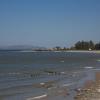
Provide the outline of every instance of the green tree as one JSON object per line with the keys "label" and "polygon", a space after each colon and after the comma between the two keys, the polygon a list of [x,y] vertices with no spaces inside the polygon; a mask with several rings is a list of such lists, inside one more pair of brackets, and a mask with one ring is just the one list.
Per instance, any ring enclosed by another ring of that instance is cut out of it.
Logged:
{"label": "green tree", "polygon": [[75,47],[77,50],[81,50],[81,42],[79,40],[75,45]]}
{"label": "green tree", "polygon": [[83,41],[79,41],[75,44],[75,48],[78,50],[89,50],[89,48],[92,49],[94,49],[94,44],[91,40],[89,41],[85,41],[81,40]]}
{"label": "green tree", "polygon": [[95,47],[95,46],[92,40],[90,40],[89,43],[89,48],[93,50]]}
{"label": "green tree", "polygon": [[100,42],[96,44],[95,43],[95,48],[96,50],[100,50]]}

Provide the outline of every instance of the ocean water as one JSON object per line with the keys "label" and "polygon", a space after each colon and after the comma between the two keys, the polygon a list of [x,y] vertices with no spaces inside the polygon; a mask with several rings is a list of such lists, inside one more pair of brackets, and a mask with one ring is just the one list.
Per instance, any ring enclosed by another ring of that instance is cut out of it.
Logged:
{"label": "ocean water", "polygon": [[[49,95],[49,96],[48,100],[73,100],[73,96],[75,93],[73,90],[78,87],[82,85],[86,79],[90,79],[94,78],[93,75],[93,70],[98,69],[100,69],[100,54],[83,52],[38,52],[30,52],[10,51],[0,51],[0,100],[35,100],[34,96],[35,97],[40,96],[45,94]],[[56,96],[56,93],[57,91],[62,89],[64,87],[69,91],[71,95],[65,97],[61,96]],[[48,84],[45,86],[40,84],[44,84],[44,83]]]}

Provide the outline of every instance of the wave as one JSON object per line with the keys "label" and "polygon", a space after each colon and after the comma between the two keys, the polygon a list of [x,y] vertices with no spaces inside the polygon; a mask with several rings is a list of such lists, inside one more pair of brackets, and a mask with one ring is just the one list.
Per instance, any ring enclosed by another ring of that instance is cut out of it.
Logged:
{"label": "wave", "polygon": [[96,61],[100,62],[100,59],[99,59]]}
{"label": "wave", "polygon": [[95,67],[90,66],[86,66],[83,68],[88,69],[93,69]]}
{"label": "wave", "polygon": [[45,94],[43,95],[42,95],[30,98],[26,99],[27,100],[33,100],[42,99],[48,96],[49,95]]}
{"label": "wave", "polygon": [[73,83],[64,84],[62,85],[63,87],[70,86],[75,84],[75,82],[71,82]]}

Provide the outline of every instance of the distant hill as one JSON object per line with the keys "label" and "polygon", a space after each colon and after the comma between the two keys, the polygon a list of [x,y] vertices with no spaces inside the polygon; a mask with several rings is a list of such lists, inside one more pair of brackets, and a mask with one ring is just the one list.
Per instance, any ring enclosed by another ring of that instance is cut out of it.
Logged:
{"label": "distant hill", "polygon": [[11,46],[4,46],[0,47],[0,50],[33,50],[42,49],[40,50],[47,49],[45,47],[41,47],[28,45],[13,45]]}

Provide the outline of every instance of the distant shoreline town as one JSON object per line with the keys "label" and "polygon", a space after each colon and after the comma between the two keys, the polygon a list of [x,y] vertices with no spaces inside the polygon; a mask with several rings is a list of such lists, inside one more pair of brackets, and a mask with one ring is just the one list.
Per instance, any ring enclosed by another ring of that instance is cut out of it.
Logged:
{"label": "distant shoreline town", "polygon": [[64,47],[56,46],[51,48],[39,47],[29,46],[23,45],[19,45],[15,46],[17,45],[8,47],[2,48],[0,48],[0,51],[67,51],[71,50],[76,51],[93,51],[97,50],[95,51],[100,50],[100,42],[96,43],[95,44],[92,40],[88,41],[82,41],[84,40],[80,41],[79,41],[74,44],[74,46],[72,46],[68,48],[69,47]]}
{"label": "distant shoreline town", "polygon": [[65,47],[63,47],[63,48],[59,46],[58,46],[51,48],[45,48],[31,49],[34,51],[62,51],[75,50],[84,50],[88,51],[86,50],[90,51],[95,50],[100,50],[100,41],[99,43],[95,43],[91,40],[89,41],[78,41],[78,42],[74,44],[75,45],[69,48]]}

